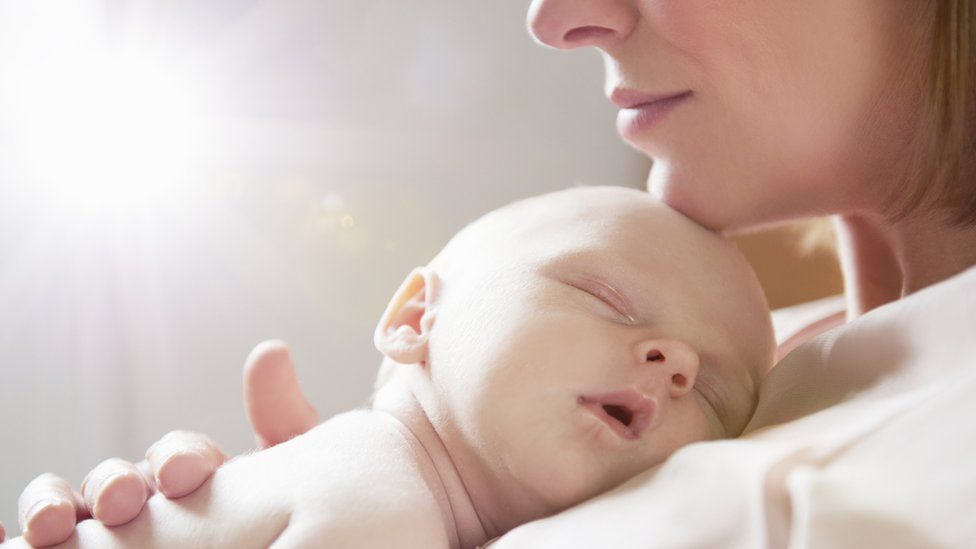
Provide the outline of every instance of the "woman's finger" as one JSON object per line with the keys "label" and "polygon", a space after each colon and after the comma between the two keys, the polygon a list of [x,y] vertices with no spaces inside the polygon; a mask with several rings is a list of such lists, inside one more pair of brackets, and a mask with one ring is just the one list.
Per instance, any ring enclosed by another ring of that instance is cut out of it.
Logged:
{"label": "woman's finger", "polygon": [[151,488],[146,479],[136,466],[130,462],[115,457],[99,463],[86,477],[81,484],[81,492],[85,505],[95,519],[109,526],[124,524],[137,516],[151,493]]}
{"label": "woman's finger", "polygon": [[284,342],[272,340],[260,343],[247,358],[244,371],[244,398],[246,411],[259,446],[263,448],[279,444],[307,431],[319,423],[319,415],[303,394],[298,382],[290,351]]}
{"label": "woman's finger", "polygon": [[63,479],[51,473],[45,473],[36,478],[25,487],[18,500],[18,519],[24,540],[37,548],[61,543],[72,535],[77,521],[88,517],[87,511],[80,495]]}
{"label": "woman's finger", "polygon": [[178,498],[193,492],[209,479],[217,468],[226,461],[227,457],[211,439],[199,433],[184,431],[171,431],[149,448],[146,455],[147,463],[157,490],[169,498]]}
{"label": "woman's finger", "polygon": [[3,542],[5,538],[5,531],[2,522],[0,522],[0,543],[4,543]]}
{"label": "woman's finger", "polygon": [[155,493],[157,490],[153,471],[147,460],[145,459],[135,464],[137,469],[146,481],[150,494]]}

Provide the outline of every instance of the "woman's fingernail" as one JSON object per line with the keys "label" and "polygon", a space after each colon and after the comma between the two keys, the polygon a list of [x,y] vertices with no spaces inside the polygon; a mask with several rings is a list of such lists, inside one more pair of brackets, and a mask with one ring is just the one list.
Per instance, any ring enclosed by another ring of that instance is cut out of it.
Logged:
{"label": "woman's fingernail", "polygon": [[107,526],[113,526],[126,523],[134,518],[140,511],[148,496],[145,482],[139,475],[126,473],[116,473],[106,478],[101,484],[92,511],[92,516]]}
{"label": "woman's fingernail", "polygon": [[61,543],[69,537],[74,529],[76,512],[73,506],[70,502],[60,498],[44,498],[31,506],[25,514],[25,522],[22,534],[25,541],[34,546],[46,546]]}
{"label": "woman's fingernail", "polygon": [[177,498],[188,494],[198,488],[212,471],[210,463],[201,453],[190,451],[188,452],[176,452],[166,457],[156,472],[155,478],[157,489],[169,498]]}
{"label": "woman's fingernail", "polygon": [[82,489],[82,494],[86,505],[94,514],[94,510],[98,505],[98,500],[103,489],[113,480],[125,473],[115,472],[100,480],[98,484],[90,487],[86,486],[88,478],[83,484]]}
{"label": "woman's fingernail", "polygon": [[59,498],[44,498],[31,505],[25,514],[25,522],[28,523],[42,511],[48,508],[54,507],[67,504],[68,502]]}

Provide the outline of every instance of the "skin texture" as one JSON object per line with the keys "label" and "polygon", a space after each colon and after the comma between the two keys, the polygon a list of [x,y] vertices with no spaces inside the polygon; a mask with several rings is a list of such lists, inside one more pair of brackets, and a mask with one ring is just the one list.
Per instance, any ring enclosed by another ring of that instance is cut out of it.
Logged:
{"label": "skin texture", "polygon": [[[67,481],[48,472],[33,480],[20,495],[18,520],[25,540],[38,547],[54,545],[65,541],[73,533],[76,521],[93,518],[109,525],[124,524],[138,515],[149,495],[157,491],[167,497],[181,497],[200,487],[227,458],[215,443],[203,434],[173,430],[147,450],[147,459],[136,464],[115,458],[102,462],[83,480],[80,493],[74,490]],[[290,353],[283,342],[272,340],[260,343],[247,358],[244,369],[244,399],[248,417],[260,448],[271,447],[307,431],[319,422],[318,415],[301,392]],[[96,481],[90,479],[113,479],[112,482]]]}
{"label": "skin texture", "polygon": [[[817,2],[766,0],[533,0],[529,10],[529,29],[539,42],[558,49],[597,47],[605,57],[607,93],[619,87],[650,93],[690,90],[692,95],[660,123],[629,141],[655,161],[647,185],[652,193],[700,224],[728,233],[752,230],[772,223],[833,213],[849,320],[976,265],[976,228],[951,226],[940,211],[926,204],[904,219],[893,221],[884,205],[888,198],[927,181],[907,180],[903,160],[910,156],[923,102],[922,95],[934,5],[933,0],[828,0]],[[245,376],[245,401],[265,403],[283,387],[295,400],[277,400],[248,416],[266,418],[259,430],[278,424],[274,432],[301,432],[308,414],[294,379],[293,366],[286,355],[265,385]],[[71,513],[62,513],[63,522],[48,523],[70,533]],[[52,491],[34,491],[25,504],[33,504]]]}
{"label": "skin texture", "polygon": [[[608,187],[574,189],[523,201],[494,212],[464,229],[430,264],[411,273],[391,300],[376,330],[375,341],[393,372],[376,397],[376,411],[344,414],[274,450],[240,458],[216,471],[213,481],[178,503],[156,496],[136,519],[113,531],[91,521],[69,542],[76,547],[191,544],[231,546],[266,545],[274,540],[286,545],[329,539],[337,546],[387,546],[394,531],[398,547],[473,547],[526,522],[556,513],[617,485],[691,442],[735,436],[753,414],[758,377],[772,364],[774,342],[766,304],[755,275],[733,245],[638,191]],[[618,434],[580,401],[581,397],[629,389],[651,404],[647,426],[629,439]],[[382,412],[397,418],[407,429],[391,429]]]}
{"label": "skin texture", "polygon": [[596,47],[605,58],[607,94],[620,87],[648,93],[693,92],[660,122],[628,140],[654,161],[648,182],[648,191],[699,223],[726,233],[751,230],[776,222],[834,213],[849,319],[960,272],[976,263],[976,227],[953,227],[944,212],[926,202],[904,219],[893,220],[887,201],[929,181],[914,181],[905,166],[918,144],[914,139],[925,111],[925,89],[935,4],[932,0],[829,0],[822,2],[675,0],[534,0],[529,9],[528,24],[537,41],[557,49]]}
{"label": "skin texture", "polygon": [[875,116],[882,109],[908,113],[918,98],[919,47],[924,36],[910,31],[926,10],[926,3],[915,0],[829,0],[822,2],[675,0],[648,1],[612,0],[536,0],[530,8],[529,23],[536,40],[556,48],[596,47],[603,53],[607,94],[620,87],[654,94],[690,90],[693,95],[659,124],[630,139],[631,144],[655,160],[649,179],[649,190],[686,215],[715,230],[734,231],[780,220],[844,210],[877,208],[889,189],[877,177],[884,165],[895,165],[911,133],[911,120]]}
{"label": "skin texture", "polygon": [[[329,547],[414,547],[447,548],[438,502],[428,487],[422,465],[423,451],[417,452],[389,418],[379,412],[359,411],[340,415],[300,436],[269,450],[234,459],[217,470],[209,481],[189,496],[172,500],[157,494],[149,499],[142,513],[127,524],[111,528],[93,520],[80,522],[75,535],[58,547],[77,548],[233,547],[238,548],[317,546],[327,539]],[[10,549],[28,546],[21,537],[9,541]]]}
{"label": "skin texture", "polygon": [[[767,306],[752,272],[735,247],[638,191],[608,188],[580,188],[521,202],[489,215],[458,236],[430,266],[444,281],[431,332],[429,369],[432,380],[420,399],[460,468],[486,471],[468,489],[476,499],[491,498],[495,510],[525,509],[522,516],[543,516],[614,486],[690,442],[737,435],[751,416],[759,376],[771,365],[774,348]],[[634,387],[654,403],[655,415],[641,439],[623,444],[579,408],[578,396],[625,389]],[[614,290],[631,303],[625,315],[596,296]],[[466,368],[454,368],[451,356],[470,356]],[[492,519],[504,531],[510,526],[501,517]]]}

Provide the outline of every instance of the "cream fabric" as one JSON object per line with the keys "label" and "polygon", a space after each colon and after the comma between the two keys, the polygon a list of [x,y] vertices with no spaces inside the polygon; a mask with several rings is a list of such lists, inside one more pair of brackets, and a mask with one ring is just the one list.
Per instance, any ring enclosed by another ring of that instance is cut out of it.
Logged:
{"label": "cream fabric", "polygon": [[843,324],[846,320],[846,306],[843,294],[773,311],[772,320],[777,342],[777,362],[783,358],[801,344],[816,335]]}
{"label": "cream fabric", "polygon": [[492,549],[518,547],[718,547],[862,548],[972,547],[976,538],[976,368],[976,268],[869,313],[854,322],[835,328],[798,347],[773,369],[763,384],[759,409],[741,439],[693,444],[679,451],[664,464],[637,477],[617,489],[555,516],[520,527],[492,545]]}

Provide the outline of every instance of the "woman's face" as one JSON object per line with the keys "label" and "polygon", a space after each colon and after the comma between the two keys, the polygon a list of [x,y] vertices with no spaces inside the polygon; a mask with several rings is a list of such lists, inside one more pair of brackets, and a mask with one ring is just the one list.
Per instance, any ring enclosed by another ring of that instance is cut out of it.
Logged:
{"label": "woman's face", "polygon": [[662,112],[656,107],[622,108],[617,124],[625,140],[654,159],[648,189],[675,208],[710,228],[729,232],[792,218],[860,210],[878,211],[895,185],[899,159],[906,157],[920,103],[933,3],[926,0],[562,0],[533,0],[529,14],[530,29],[538,40],[555,48],[598,47],[606,65],[606,94],[622,107],[663,95],[686,94]]}

